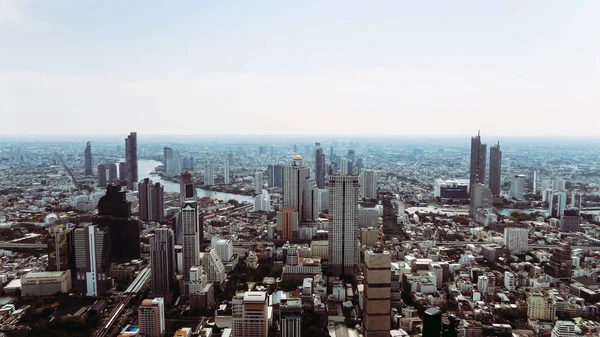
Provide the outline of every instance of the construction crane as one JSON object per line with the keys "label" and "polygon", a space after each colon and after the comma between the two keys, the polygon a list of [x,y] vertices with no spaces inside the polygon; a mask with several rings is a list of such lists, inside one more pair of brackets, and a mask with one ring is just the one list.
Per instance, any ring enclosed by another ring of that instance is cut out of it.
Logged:
{"label": "construction crane", "polygon": [[71,178],[73,183],[77,189],[80,189],[81,187],[80,185],[73,174],[71,170],[66,164],[66,163],[63,158],[62,155],[55,153],[56,156],[62,164],[64,168],[67,172]]}

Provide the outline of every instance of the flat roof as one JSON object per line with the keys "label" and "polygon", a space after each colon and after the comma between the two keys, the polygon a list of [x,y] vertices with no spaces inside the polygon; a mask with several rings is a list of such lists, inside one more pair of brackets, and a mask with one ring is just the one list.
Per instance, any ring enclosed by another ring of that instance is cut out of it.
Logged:
{"label": "flat roof", "polygon": [[244,302],[265,302],[266,300],[266,292],[253,291],[249,291],[244,293],[244,299],[243,297]]}
{"label": "flat roof", "polygon": [[30,272],[26,274],[21,278],[23,279],[46,278],[59,277],[63,275],[67,271],[46,271],[42,272]]}

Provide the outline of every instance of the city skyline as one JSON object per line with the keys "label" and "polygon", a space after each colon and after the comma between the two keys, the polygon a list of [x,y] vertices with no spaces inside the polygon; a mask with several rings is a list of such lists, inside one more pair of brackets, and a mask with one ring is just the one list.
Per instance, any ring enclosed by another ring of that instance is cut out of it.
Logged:
{"label": "city skyline", "polygon": [[[0,90],[7,93],[3,134],[109,133],[122,134],[134,128],[142,134],[290,134],[471,135],[475,129],[487,130],[485,135],[595,136],[595,129],[582,127],[600,122],[597,112],[598,39],[588,34],[600,28],[594,16],[600,5],[595,1],[545,3],[540,1],[485,3],[472,2],[427,4],[384,2],[379,6],[366,6],[356,2],[254,5],[243,4],[217,6],[183,1],[176,6],[164,6],[149,2],[106,3],[30,2],[7,0],[0,2],[0,40],[6,48],[0,57]],[[99,123],[89,123],[89,115],[119,121],[108,130]],[[355,123],[353,119],[371,113],[378,123]],[[313,124],[289,123],[289,114],[318,122]],[[189,124],[168,117],[174,110],[189,117]],[[498,120],[516,120],[509,128],[497,128]],[[195,121],[212,126],[198,131]],[[563,118],[560,124],[556,119],[576,113],[581,118]]]}

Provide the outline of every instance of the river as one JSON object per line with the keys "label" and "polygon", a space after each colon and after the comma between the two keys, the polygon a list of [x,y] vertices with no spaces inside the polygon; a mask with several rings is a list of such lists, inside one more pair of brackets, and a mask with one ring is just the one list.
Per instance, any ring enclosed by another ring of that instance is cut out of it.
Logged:
{"label": "river", "polygon": [[[138,173],[140,181],[145,178],[149,178],[154,182],[160,182],[164,187],[164,191],[178,193],[180,192],[180,188],[179,184],[171,181],[165,180],[161,177],[157,175],[150,175],[158,165],[162,165],[162,163],[154,160],[138,160]],[[212,191],[206,190],[201,188],[197,188],[197,193],[199,198],[206,197],[214,198],[225,201],[233,199],[241,203],[244,201],[252,203],[254,201],[254,197],[245,195],[236,194]]]}

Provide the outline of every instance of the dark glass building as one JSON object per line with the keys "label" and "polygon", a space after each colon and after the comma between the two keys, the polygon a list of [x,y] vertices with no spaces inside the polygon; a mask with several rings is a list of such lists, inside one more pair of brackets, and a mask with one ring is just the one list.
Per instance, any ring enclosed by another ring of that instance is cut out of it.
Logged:
{"label": "dark glass building", "polygon": [[105,196],[101,197],[98,204],[98,215],[94,217],[93,223],[101,229],[109,228],[112,250],[112,258],[118,260],[140,259],[140,226],[138,221],[131,218],[131,205],[126,199],[126,192],[121,190],[120,186],[107,185]]}
{"label": "dark glass building", "polygon": [[126,161],[126,172],[127,190],[134,190],[135,185],[138,181],[138,169],[137,146],[137,132],[131,132],[129,136],[125,139]]}
{"label": "dark glass building", "polygon": [[430,308],[425,311],[424,315],[423,324],[423,330],[422,337],[440,337],[442,329],[442,313],[440,309],[436,308]]}
{"label": "dark glass building", "polygon": [[93,175],[92,166],[92,160],[91,143],[88,141],[86,144],[86,146],[84,154],[85,160],[84,175],[89,176]]}
{"label": "dark glass building", "polygon": [[500,149],[499,142],[494,146],[490,147],[489,182],[489,187],[491,191],[493,196],[496,197],[500,196],[501,164],[502,156],[502,152]]}

